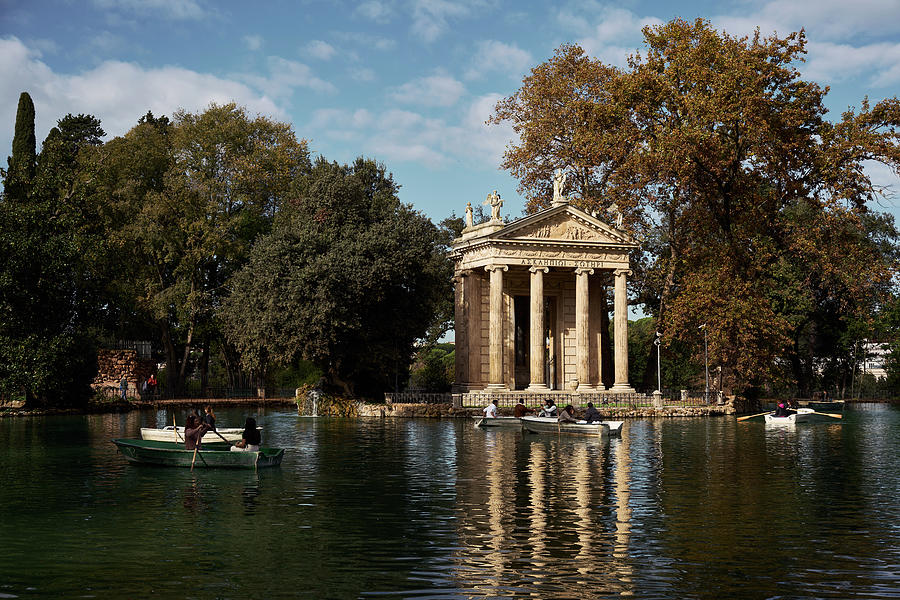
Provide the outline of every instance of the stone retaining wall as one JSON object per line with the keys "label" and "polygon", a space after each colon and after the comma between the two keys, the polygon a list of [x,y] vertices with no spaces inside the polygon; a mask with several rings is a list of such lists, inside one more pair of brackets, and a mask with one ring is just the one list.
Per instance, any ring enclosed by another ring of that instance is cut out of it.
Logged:
{"label": "stone retaining wall", "polygon": [[139,358],[135,350],[125,349],[120,350],[100,349],[98,353],[98,371],[92,384],[93,388],[98,391],[111,388],[117,392],[123,375],[128,383],[128,397],[137,397],[142,382],[147,380],[151,374],[156,373],[156,363],[152,360]]}

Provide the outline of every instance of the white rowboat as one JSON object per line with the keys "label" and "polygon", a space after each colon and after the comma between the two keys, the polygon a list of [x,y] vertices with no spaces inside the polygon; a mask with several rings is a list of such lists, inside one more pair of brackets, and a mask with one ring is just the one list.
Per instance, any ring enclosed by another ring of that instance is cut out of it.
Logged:
{"label": "white rowboat", "polygon": [[533,433],[562,433],[571,434],[609,436],[620,436],[624,421],[608,421],[594,422],[589,424],[583,420],[572,423],[568,422],[564,423],[559,422],[555,417],[527,417],[520,418],[524,428]]}
{"label": "white rowboat", "polygon": [[766,424],[781,425],[792,425],[798,423],[810,421],[814,416],[815,412],[814,409],[808,408],[797,408],[796,413],[781,417],[776,417],[773,413],[765,414],[765,420]]}
{"label": "white rowboat", "polygon": [[[143,440],[174,442],[184,443],[184,427],[177,427],[177,436],[171,425],[163,429],[151,428],[141,428],[141,436]],[[217,431],[222,437],[211,431],[206,432],[201,440],[205,443],[223,443],[222,438],[231,443],[241,441],[244,428],[217,428]]]}
{"label": "white rowboat", "polygon": [[475,416],[476,424],[475,422],[476,427],[506,427],[521,428],[522,426],[520,418],[512,417],[481,417]]}

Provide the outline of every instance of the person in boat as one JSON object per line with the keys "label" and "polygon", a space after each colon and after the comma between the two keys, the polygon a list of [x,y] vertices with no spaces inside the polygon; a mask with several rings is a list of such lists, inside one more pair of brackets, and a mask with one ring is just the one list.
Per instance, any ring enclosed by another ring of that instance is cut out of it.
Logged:
{"label": "person in boat", "polygon": [[529,413],[534,411],[526,407],[523,400],[520,398],[518,402],[514,408],[514,417],[520,418],[527,415]]}
{"label": "person in boat", "polygon": [[498,402],[495,398],[491,403],[486,406],[483,410],[485,418],[497,418]]}
{"label": "person in boat", "polygon": [[185,442],[185,449],[190,450],[201,449],[203,435],[210,429],[205,423],[200,422],[196,415],[191,414],[187,418],[185,426],[184,438]]}
{"label": "person in boat", "polygon": [[795,412],[789,409],[788,403],[784,401],[780,401],[777,405],[774,414],[775,417],[786,417]]}
{"label": "person in boat", "polygon": [[204,414],[201,420],[208,426],[211,431],[216,431],[216,425],[215,427],[216,418],[211,405],[206,405],[204,409]]}
{"label": "person in boat", "polygon": [[552,399],[546,399],[545,402],[538,415],[540,417],[556,417],[558,413],[558,408]]}
{"label": "person in boat", "polygon": [[574,413],[574,408],[570,403],[560,412],[557,418],[558,422],[562,423],[566,422],[573,423],[577,422]]}
{"label": "person in boat", "polygon": [[601,416],[599,412],[594,406],[592,402],[588,402],[586,411],[585,416],[585,421],[589,424],[594,422],[598,422],[602,420]]}
{"label": "person in boat", "polygon": [[232,451],[241,451],[258,452],[261,441],[261,436],[254,418],[248,417],[245,423],[245,427],[242,433],[242,439],[229,449]]}

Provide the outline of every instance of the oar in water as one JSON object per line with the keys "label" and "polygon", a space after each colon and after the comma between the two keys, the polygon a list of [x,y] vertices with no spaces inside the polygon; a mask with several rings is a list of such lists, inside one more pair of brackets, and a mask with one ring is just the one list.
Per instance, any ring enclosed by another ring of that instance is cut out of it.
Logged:
{"label": "oar in water", "polygon": [[744,421],[753,418],[765,415],[770,413],[772,411],[767,411],[765,412],[741,417],[737,418],[737,421]]}
{"label": "oar in water", "polygon": [[812,415],[813,414],[816,414],[830,417],[840,419],[844,416],[842,414],[828,413],[813,411]]}
{"label": "oar in water", "polygon": [[[173,415],[173,429],[175,433],[176,440],[176,444],[180,435],[177,429],[176,420],[174,414]],[[183,437],[180,441],[184,441]]]}

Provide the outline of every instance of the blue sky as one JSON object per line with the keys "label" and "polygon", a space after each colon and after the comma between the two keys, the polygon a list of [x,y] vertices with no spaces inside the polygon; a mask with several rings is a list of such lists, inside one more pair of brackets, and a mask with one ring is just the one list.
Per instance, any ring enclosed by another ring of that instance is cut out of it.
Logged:
{"label": "blue sky", "polygon": [[[147,110],[168,115],[179,108],[197,112],[212,102],[235,101],[251,110],[292,124],[298,136],[309,140],[312,152],[344,163],[361,154],[384,162],[402,187],[401,198],[437,221],[464,208],[466,202],[480,203],[491,190],[498,189],[504,200],[503,214],[520,217],[523,206],[513,178],[497,169],[503,148],[512,138],[509,128],[483,125],[497,100],[514,92],[530,68],[547,59],[562,42],[577,42],[603,61],[619,65],[641,45],[641,27],[675,18],[703,17],[732,34],[749,34],[757,25],[764,34],[806,29],[810,42],[804,76],[832,88],[827,100],[833,119],[867,95],[874,101],[897,94],[900,77],[900,0],[648,1],[505,2],[488,0],[418,0],[213,2],[206,0],[34,0],[26,2],[0,0],[0,152],[3,165],[9,153],[18,95],[27,89],[36,103],[38,143],[65,113],[90,113],[100,118],[109,138],[126,132]],[[875,181],[900,188],[898,179],[885,167],[871,169]],[[882,198],[879,208],[900,216],[897,197]]]}

